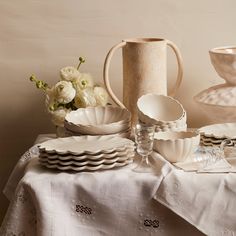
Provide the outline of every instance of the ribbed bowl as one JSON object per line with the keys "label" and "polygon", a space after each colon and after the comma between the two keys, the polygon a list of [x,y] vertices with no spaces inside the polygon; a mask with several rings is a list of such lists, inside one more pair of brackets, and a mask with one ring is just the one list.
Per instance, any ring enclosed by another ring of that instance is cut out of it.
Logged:
{"label": "ribbed bowl", "polygon": [[112,134],[121,132],[128,129],[130,126],[131,113],[126,109],[125,109],[119,107],[107,106],[104,107],[100,106],[97,107],[81,108],[75,111],[72,111],[66,115],[64,124],[66,129],[70,131],[80,133],[80,134],[95,135]]}
{"label": "ribbed bowl", "polygon": [[186,124],[186,120],[187,118],[186,113],[181,103],[180,103],[175,99],[169,96],[154,94],[150,93],[150,94],[143,95],[143,96],[139,98],[137,102],[138,114],[139,119],[144,123],[158,125],[159,127],[176,126],[182,126]]}
{"label": "ribbed bowl", "polygon": [[163,132],[155,133],[154,140],[154,144],[153,149],[158,152],[167,160],[172,163],[185,161],[189,156],[195,152],[197,148],[200,143],[200,136],[201,135],[196,132],[175,132],[169,131],[171,132]]}
{"label": "ribbed bowl", "polygon": [[228,83],[232,85],[236,85],[236,46],[226,46],[224,47],[220,47],[214,48],[209,51],[211,62],[219,76],[223,78]]}

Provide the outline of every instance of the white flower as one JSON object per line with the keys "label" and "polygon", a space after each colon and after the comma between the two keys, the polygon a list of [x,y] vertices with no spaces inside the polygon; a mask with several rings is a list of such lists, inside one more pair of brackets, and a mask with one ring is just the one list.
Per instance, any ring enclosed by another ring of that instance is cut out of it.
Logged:
{"label": "white flower", "polygon": [[77,69],[77,68],[70,66],[66,67],[65,67],[60,70],[61,79],[64,80],[68,81],[72,81],[80,77],[81,74],[80,73]]}
{"label": "white flower", "polygon": [[61,108],[58,109],[50,112],[51,116],[51,119],[54,125],[61,127],[64,127],[64,123],[65,117],[70,111],[69,109]]}
{"label": "white flower", "polygon": [[93,88],[88,87],[88,88],[82,90],[78,93],[77,94],[75,98],[75,106],[78,108],[84,108],[89,106],[93,106],[93,107],[97,105],[97,103],[93,89]]}
{"label": "white flower", "polygon": [[102,87],[96,86],[94,89],[95,99],[96,97],[97,103],[98,105],[105,106],[107,104],[108,100],[108,95],[106,90]]}
{"label": "white flower", "polygon": [[87,87],[92,87],[94,86],[94,82],[92,76],[90,74],[86,73],[80,73],[80,76],[73,80],[73,82],[75,86],[77,91],[81,90],[82,89],[89,88]]}
{"label": "white flower", "polygon": [[72,101],[74,98],[76,94],[76,91],[73,86],[71,82],[65,81],[60,81],[55,85],[53,89],[54,89],[54,95],[57,102],[62,104],[66,104]]}

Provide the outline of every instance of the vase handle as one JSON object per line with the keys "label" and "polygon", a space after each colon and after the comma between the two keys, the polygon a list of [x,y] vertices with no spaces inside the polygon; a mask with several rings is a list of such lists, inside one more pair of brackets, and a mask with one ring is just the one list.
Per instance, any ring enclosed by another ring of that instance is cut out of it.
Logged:
{"label": "vase handle", "polygon": [[121,42],[111,48],[106,57],[104,64],[103,72],[103,76],[105,87],[108,92],[108,93],[114,102],[119,106],[123,108],[125,108],[124,104],[121,102],[113,92],[110,85],[109,75],[109,71],[111,59],[113,55],[116,50],[125,46],[126,44],[126,42]]}
{"label": "vase handle", "polygon": [[182,82],[183,74],[183,62],[181,54],[178,48],[172,41],[166,40],[167,41],[167,45],[171,47],[173,50],[177,59],[178,66],[178,70],[177,79],[175,85],[171,91],[170,91],[169,95],[171,96],[175,96],[177,91],[179,88]]}

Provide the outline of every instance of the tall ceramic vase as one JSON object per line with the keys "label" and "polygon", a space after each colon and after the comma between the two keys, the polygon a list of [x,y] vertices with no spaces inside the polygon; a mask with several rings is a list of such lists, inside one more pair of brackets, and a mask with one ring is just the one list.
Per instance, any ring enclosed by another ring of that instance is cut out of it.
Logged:
{"label": "tall ceramic vase", "polygon": [[[181,55],[176,45],[172,42],[166,39],[152,38],[139,38],[137,39],[129,39],[125,40],[111,48],[106,57],[104,65],[104,70],[103,72],[105,85],[108,92],[111,97],[116,104],[122,107],[126,107],[132,114],[132,122],[137,121],[137,113],[136,104],[139,97],[147,93],[155,93],[167,95],[167,46],[169,46],[173,49],[177,59],[178,69],[177,79],[174,88],[170,91],[169,95],[173,97],[181,84],[183,72],[182,59]],[[109,70],[111,59],[115,51],[120,48],[122,48],[123,60],[123,102],[120,101],[112,91],[109,78]]]}

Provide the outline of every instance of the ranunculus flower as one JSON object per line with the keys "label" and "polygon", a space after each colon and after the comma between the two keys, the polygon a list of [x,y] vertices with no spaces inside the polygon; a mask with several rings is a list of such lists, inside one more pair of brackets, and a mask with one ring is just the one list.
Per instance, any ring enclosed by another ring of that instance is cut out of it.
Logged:
{"label": "ranunculus flower", "polygon": [[83,108],[91,106],[93,107],[97,105],[97,103],[93,89],[93,88],[88,87],[88,88],[82,90],[78,93],[77,93],[75,98],[74,100],[75,102],[75,106],[78,108]]}
{"label": "ranunculus flower", "polygon": [[53,123],[55,126],[64,127],[64,123],[65,117],[70,111],[69,109],[61,108],[58,109],[54,111],[50,111],[50,112],[52,119],[51,119]]}
{"label": "ranunculus flower", "polygon": [[68,81],[72,81],[80,77],[81,73],[77,70],[77,68],[70,66],[66,67],[65,67],[60,70],[61,79],[64,80]]}
{"label": "ranunculus flower", "polygon": [[92,76],[90,74],[86,73],[80,73],[80,76],[73,80],[73,82],[75,86],[77,91],[81,90],[82,89],[89,88],[87,87],[92,87],[94,86],[94,82]]}
{"label": "ranunculus flower", "polygon": [[94,89],[94,94],[98,105],[105,106],[107,104],[108,100],[108,95],[106,90],[102,87],[96,86]]}
{"label": "ranunculus flower", "polygon": [[72,101],[74,98],[76,94],[76,91],[73,86],[71,82],[65,81],[60,81],[53,87],[55,99],[56,99],[58,103],[65,104],[66,104]]}

